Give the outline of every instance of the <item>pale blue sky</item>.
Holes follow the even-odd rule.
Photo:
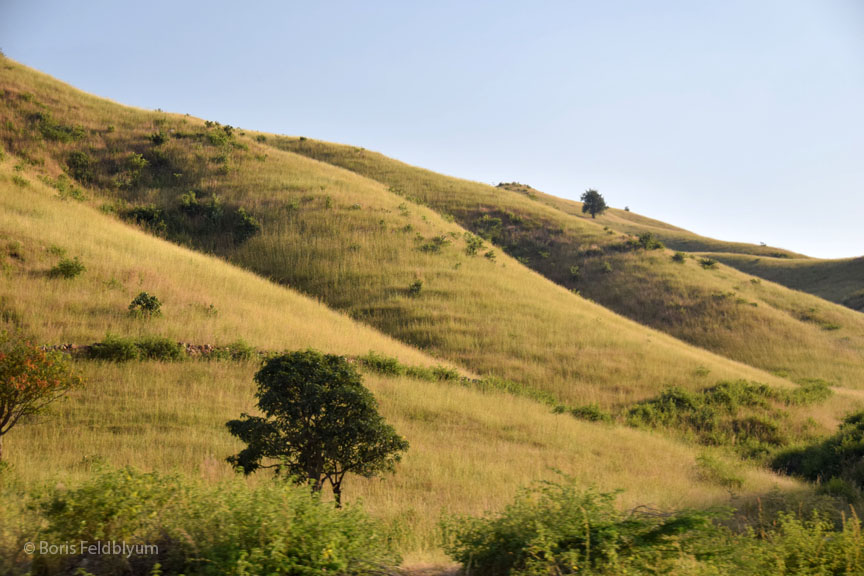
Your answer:
[[[127,104],[185,113],[246,128],[351,143],[444,173],[491,183],[516,180],[560,196],[576,198],[588,187],[598,188],[609,202],[716,238],[773,244],[823,258],[864,255],[864,3],[860,0],[788,0],[501,2],[241,2],[0,0],[0,47],[10,57],[92,93]]]

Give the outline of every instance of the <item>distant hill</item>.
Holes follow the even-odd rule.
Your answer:
[[[857,386],[864,366],[864,316],[830,302],[759,279],[713,261],[710,257],[689,253],[675,257],[673,250],[662,247],[664,240],[675,246],[703,250],[710,248],[766,255],[783,254],[795,259],[801,256],[774,248],[714,241],[622,210],[613,210],[595,220],[581,213],[581,204],[553,198],[524,185],[512,184],[495,187],[437,174],[359,148],[297,138],[270,138],[268,144],[351,170],[386,184],[391,192],[432,208],[492,242],[522,263],[553,281],[627,317],[708,350],[771,372],[798,378],[822,378],[839,384]]]

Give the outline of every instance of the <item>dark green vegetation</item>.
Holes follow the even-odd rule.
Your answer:
[[[545,483],[521,492],[500,514],[480,518],[460,517],[444,522],[448,554],[463,565],[467,572],[495,576],[528,576],[576,574],[599,575],[713,574],[722,575],[864,575],[864,535],[860,519],[854,514],[837,522],[818,512],[811,513],[782,511],[770,519],[763,517],[749,523],[745,529],[733,531],[720,524],[725,512],[685,511],[669,514],[642,507],[625,512],[615,505],[616,494],[580,490],[575,482]]]
[[[408,444],[380,415],[373,395],[363,386],[361,377],[344,357],[307,350],[269,358],[255,376],[257,405],[264,417],[244,415],[240,419],[227,422],[228,430],[247,445],[240,453],[227,459],[233,466],[249,474],[261,468],[275,468],[277,474],[284,474],[310,486],[313,492],[320,492],[324,481],[330,483],[336,506],[341,507],[342,484],[347,472],[368,478],[387,472],[393,472]],[[263,460],[275,460],[273,464],[266,465]]]
[[[268,574],[369,574],[399,563],[380,527],[356,507],[336,510],[305,490],[274,481],[251,487],[238,480],[207,484],[167,474],[145,473],[131,469],[97,469],[88,480],[72,488],[57,487],[25,494],[0,482],[0,492],[7,507],[0,516],[0,574],[9,575],[89,574],[94,576],[137,575],[192,575],[209,576]],[[81,551],[81,543],[125,543],[132,548],[130,553],[88,554]],[[68,547],[27,556],[23,550],[25,541],[50,543]]]
[[[785,472],[803,477],[811,481],[820,481],[826,491],[849,496],[859,496],[864,488],[864,412],[856,412],[845,417],[836,434],[828,438],[806,446],[798,446],[779,453],[773,460],[774,467]]]

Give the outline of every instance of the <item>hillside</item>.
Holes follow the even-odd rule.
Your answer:
[[[706,253],[707,256],[752,275],[798,290],[809,293],[859,311],[864,311],[864,257],[832,260],[812,259],[792,259],[765,257],[753,257],[740,254],[720,253]]]
[[[721,241],[705,237],[638,214],[631,211],[611,208],[602,217],[602,223],[617,232],[636,235],[651,233],[670,249],[696,253],[702,257],[714,258],[725,264],[748,274],[783,285],[794,290],[799,290],[860,311],[864,303],[861,296],[864,289],[864,259],[858,258],[827,260],[809,257],[776,247]],[[581,212],[582,203],[548,195],[524,185],[503,185],[509,189],[531,195],[540,201],[573,216],[587,220],[591,217]]]
[[[432,173],[359,148],[297,138],[277,137],[267,141],[274,146],[342,167],[386,184],[389,190],[419,204],[429,206],[504,249],[509,254],[551,280],[629,318],[726,357],[796,379],[819,378],[845,386],[859,386],[864,362],[864,317],[841,306],[767,282],[718,263],[689,254],[673,260],[673,253],[657,243],[659,235],[690,237],[691,247],[746,250],[756,253],[780,253],[776,249],[709,241],[695,242],[689,234],[659,223],[651,223],[652,235],[633,236],[615,229],[616,224],[649,221],[621,210],[594,220],[577,212],[574,203],[554,202],[524,186],[490,186]]]
[[[438,361],[299,294],[222,261],[158,239],[83,203],[58,197],[57,191],[40,181],[35,170],[9,155],[0,164],[0,310],[5,328],[17,327],[46,343],[87,343],[103,339],[107,332],[132,337],[159,335],[182,341],[225,344],[240,338],[256,347],[275,350],[313,347],[336,354],[363,354],[371,349],[414,365],[432,365]],[[346,493],[351,501],[361,499],[374,514],[393,523],[394,535],[408,560],[440,560],[437,522],[441,512],[477,513],[501,507],[521,484],[553,475],[553,468],[578,477],[586,486],[627,490],[624,503],[666,507],[701,506],[727,502],[725,481],[700,462],[713,449],[688,446],[646,431],[577,420],[531,400],[495,392],[483,392],[453,384],[365,373],[365,383],[374,392],[387,419],[411,442],[411,449],[393,477],[371,481],[350,478]],[[6,439],[6,453],[13,470],[27,483],[74,482],[104,463],[180,472],[211,481],[231,475],[224,458],[239,449],[223,423],[252,408],[254,362],[222,360],[152,361],[117,363],[80,359],[74,363],[88,382],[46,416],[18,427]],[[740,502],[778,487],[799,492],[803,485],[740,462],[735,465]],[[146,320],[130,317],[125,306],[142,289],[163,299],[163,317]],[[64,279],[49,272],[64,257],[77,257],[86,269],[78,278]],[[710,462],[730,459],[718,452]]]
[[[430,208],[417,205],[377,181],[269,145],[274,138],[184,116],[126,108],[89,96],[6,60],[2,76],[4,122],[0,134],[4,146],[64,198],[84,197],[86,202],[162,236],[216,254],[285,286],[290,286],[435,357],[454,362],[480,375],[508,379],[572,405],[596,404],[616,408],[649,397],[670,386],[697,390],[730,379],[754,380],[781,386],[788,384],[780,378],[709,353],[625,319],[545,279]],[[849,370],[860,367],[856,326],[845,326],[841,336],[852,338],[845,348],[828,347],[818,331],[805,325],[801,330],[811,358],[830,351],[837,360],[819,373],[798,360],[800,344],[782,352],[770,352],[785,342],[769,338],[757,348],[795,377],[817,375],[845,384]]]

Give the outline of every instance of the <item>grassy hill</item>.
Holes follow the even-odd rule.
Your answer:
[[[103,339],[107,332],[132,337],[159,335],[186,342],[225,344],[240,338],[254,346],[273,350],[312,347],[331,353],[359,355],[371,350],[398,358],[402,363],[431,366],[439,361],[291,290],[222,261],[161,240],[82,202],[62,198],[38,177],[38,170],[9,155],[0,164],[0,312],[5,327],[22,329],[44,343],[87,343]],[[437,524],[440,512],[478,513],[499,508],[527,481],[554,476],[553,468],[578,477],[586,486],[627,490],[623,505],[648,504],[663,507],[700,506],[728,502],[726,469],[734,470],[738,503],[775,488],[795,492],[806,490],[801,484],[747,464],[733,464],[729,456],[641,430],[577,420],[566,414],[555,414],[544,404],[494,391],[484,392],[450,383],[384,376],[366,372],[364,381],[376,395],[385,416],[412,444],[396,475],[380,480],[349,479],[346,495],[388,522],[408,561],[441,560]],[[240,448],[224,427],[225,421],[253,408],[253,361],[197,360],[116,363],[79,359],[74,364],[88,382],[46,416],[20,425],[6,437],[6,454],[19,480],[33,485],[80,480],[101,462],[180,472],[213,481],[231,474],[224,458]],[[163,300],[163,317],[146,320],[129,316],[126,304],[143,289]],[[50,273],[61,259],[75,257],[87,268],[78,278],[66,279]]]
[[[721,241],[705,237],[629,211],[611,208],[602,217],[603,224],[618,232],[636,235],[651,233],[670,249],[696,253],[702,257],[712,258],[748,274],[777,283],[792,289],[809,293],[856,310],[864,309],[864,258],[854,258],[829,260],[812,258],[779,248],[762,245]],[[540,201],[574,216],[585,219],[591,218],[581,212],[581,203],[548,195],[524,185],[503,185],[509,189],[531,195]]]
[[[399,191],[349,171],[270,146],[283,141],[179,115],[130,109],[89,96],[7,60],[0,76],[4,122],[0,127],[0,140],[21,165],[64,198],[85,197],[84,201],[157,234],[220,256],[283,285],[290,286],[435,357],[452,361],[478,374],[511,380],[574,405],[592,403],[613,408],[650,397],[670,385],[695,390],[729,379],[749,379],[783,386],[783,379],[684,344],[667,335],[642,327],[547,280],[485,241],[479,240],[445,215],[407,200]],[[850,365],[858,366],[857,327],[848,326],[841,335],[854,338],[846,349],[829,348],[836,358],[829,371],[815,372],[797,359],[797,347],[772,357],[773,368],[788,367],[793,376],[825,376],[843,384]],[[815,356],[826,351],[818,330],[804,326],[804,338]],[[769,351],[787,342],[768,339],[761,349]]]
[[[553,200],[523,185],[490,186],[435,174],[360,148],[296,138],[276,137],[266,141],[274,146],[343,167],[386,184],[391,192],[438,211],[500,247],[523,264],[555,282],[629,318],[726,357],[795,379],[820,378],[845,386],[859,386],[864,363],[864,317],[841,306],[758,279],[705,257],[683,254],[677,256],[657,243],[659,238],[685,237],[690,246],[702,249],[710,246],[727,251],[744,250],[760,254],[791,254],[771,248],[698,240],[692,234],[619,210],[593,221],[576,209],[576,203]],[[642,236],[632,236],[629,231],[641,231]]]
[[[719,253],[707,253],[705,255],[744,272],[788,287],[792,289],[806,292],[859,311],[864,311],[864,257],[832,260],[812,259],[791,259],[768,257],[754,257],[741,254]]]

